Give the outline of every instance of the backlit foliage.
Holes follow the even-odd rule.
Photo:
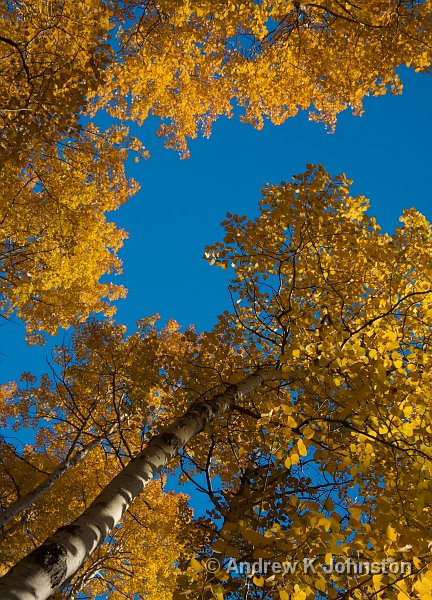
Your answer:
[[[432,1],[382,0],[339,1],[257,0],[42,1],[0,2],[0,313],[6,319],[15,313],[25,321],[30,342],[42,342],[40,332],[55,334],[59,327],[76,326],[71,343],[55,350],[51,372],[38,382],[30,375],[0,388],[1,426],[10,429],[0,440],[0,508],[9,518],[1,531],[0,557],[2,574],[57,529],[80,514],[124,465],[142,451],[149,439],[186,410],[192,399],[206,400],[260,367],[278,368],[281,380],[261,387],[191,441],[170,466],[129,509],[121,523],[56,598],[189,598],[278,598],[286,600],[432,599],[431,540],[432,517],[431,424],[432,228],[415,209],[405,211],[394,234],[382,234],[363,197],[351,197],[347,177],[331,178],[322,167],[312,167],[289,183],[265,188],[258,219],[228,215],[225,240],[205,252],[210,263],[232,271],[233,312],[223,314],[212,332],[182,331],[174,321],[158,328],[155,317],[143,319],[131,335],[109,318],[99,322],[91,314],[113,315],[113,302],[126,292],[103,276],[121,272],[118,253],[127,234],[106,218],[139,189],[124,171],[129,153],[148,157],[141,141],[129,135],[126,120],[140,125],[150,116],[158,118],[165,145],[188,157],[188,140],[210,132],[216,118],[235,114],[258,129],[268,120],[279,125],[303,109],[333,130],[339,113],[347,108],[361,115],[365,96],[401,92],[397,67],[404,65],[419,71],[431,71]],[[322,566],[346,558],[374,561],[410,561],[412,574],[323,574]],[[315,558],[316,572],[233,574],[225,569],[230,559],[283,561]],[[194,521],[183,494],[163,491],[167,476],[177,471],[207,497],[208,515]],[[13,439],[13,429],[32,427],[35,440],[22,448]],[[222,569],[213,575],[204,568],[207,557],[219,558]]]
[[[300,600],[388,598],[429,598],[432,486],[431,372],[432,290],[432,226],[414,208],[403,213],[400,226],[392,235],[381,232],[375,220],[367,214],[368,200],[351,196],[346,176],[331,178],[322,167],[309,166],[307,172],[282,185],[264,188],[260,215],[253,221],[234,215],[227,219],[225,240],[207,249],[209,262],[232,270],[233,313],[223,313],[213,331],[197,335],[192,329],[182,332],[174,321],[161,330],[151,318],[141,321],[137,332],[125,338],[125,329],[111,322],[90,321],[78,329],[70,347],[59,348],[54,357],[57,370],[38,385],[25,373],[22,386],[2,387],[4,423],[38,427],[35,443],[19,452],[10,439],[2,441],[2,503],[5,510],[93,439],[99,442],[77,465],[12,519],[3,530],[3,561],[7,567],[27,552],[51,531],[80,512],[121,467],[143,449],[151,436],[184,412],[193,398],[207,399],[256,369],[268,366],[281,370],[280,381],[265,384],[190,441],[168,469],[180,468],[182,480],[191,481],[207,497],[208,517],[191,521],[182,496],[162,493],[158,479],[135,505],[111,538],[88,561],[59,598],[69,598],[80,590],[88,594],[160,594],[167,598],[275,598]],[[410,562],[412,573],[324,573],[325,565],[347,560]],[[226,571],[230,559],[252,563],[260,559],[283,563],[315,558],[314,570],[276,573],[258,571],[251,576]],[[218,558],[223,568],[215,574],[204,569],[208,557]],[[150,564],[137,549],[149,545]]]
[[[112,114],[122,118],[129,117],[141,123],[150,114],[158,116],[163,121],[158,134],[167,138],[166,144],[188,154],[186,139],[196,137],[199,131],[209,136],[212,124],[220,115],[232,116],[234,103],[243,110],[242,119],[261,129],[266,118],[278,125],[301,110],[309,110],[312,119],[322,121],[333,129],[338,114],[348,108],[361,115],[363,98],[368,95],[384,95],[389,88],[394,92],[400,91],[401,84],[395,70],[398,65],[407,65],[419,70],[429,70],[431,63],[431,3],[400,0],[359,0],[355,2],[328,0],[313,2],[293,0],[225,0],[190,2],[183,0],[147,2],[133,0],[127,3],[130,11],[129,19],[119,30],[122,60],[113,62],[106,70],[104,90],[95,92],[95,105],[109,101]]]
[[[0,309],[4,318],[15,312],[26,322],[29,335],[41,330],[54,334],[59,326],[66,327],[72,323],[82,321],[93,311],[112,312],[111,301],[124,295],[123,287],[99,282],[102,275],[120,271],[120,262],[116,255],[126,234],[106,220],[105,212],[115,209],[135,191],[136,185],[125,178],[124,169],[126,131],[119,127],[102,133],[93,124],[83,128],[80,118],[86,94],[97,87],[111,51],[104,42],[109,16],[102,3],[39,1],[35,2],[1,2],[0,7],[0,218],[1,256]],[[35,334],[31,341],[42,341]]]
[[[332,129],[340,112],[348,108],[361,115],[363,97],[402,89],[395,69],[402,64],[427,72],[431,64],[431,1],[384,0],[301,2],[294,0],[209,2],[127,0],[123,2],[41,0],[0,2],[0,216],[1,256],[0,309],[5,318],[16,312],[26,323],[30,341],[41,342],[40,330],[54,334],[58,328],[81,322],[92,312],[113,313],[112,301],[124,295],[124,288],[100,278],[122,270],[117,254],[126,234],[106,219],[106,213],[119,207],[138,187],[126,177],[123,166],[129,150],[144,158],[148,152],[118,121],[132,120],[140,124],[151,115],[161,120],[159,132],[167,145],[188,156],[187,141],[201,133],[209,136],[213,122],[221,115],[231,116],[236,104],[243,120],[261,129],[266,118],[278,125],[302,109]],[[115,126],[106,129],[106,114],[115,117]]]
[[[333,179],[320,167],[312,167],[304,174],[281,186],[267,186],[261,205],[261,215],[254,221],[232,215],[225,224],[227,232],[224,242],[207,249],[210,261],[234,270],[235,278],[231,287],[237,310],[222,325],[237,330],[237,343],[253,365],[279,364],[286,384],[256,394],[211,428],[206,440],[197,440],[183,458],[185,470],[207,470],[214,487],[206,491],[224,525],[215,527],[214,545],[202,550],[200,565],[191,565],[197,581],[191,588],[209,598],[223,590],[228,598],[273,597],[304,599],[325,598],[430,598],[427,591],[431,539],[432,466],[431,391],[432,272],[430,266],[432,227],[416,210],[405,211],[394,235],[383,234],[373,218],[368,216],[366,198],[349,196],[349,182],[344,176]],[[227,565],[229,558],[252,562],[260,558],[275,561],[315,559],[316,573],[298,570],[293,575],[257,574],[255,579],[221,572],[214,576],[201,569],[207,556],[215,556]],[[358,561],[410,561],[414,574],[324,575],[322,566],[349,558]],[[222,485],[216,485],[215,475],[221,477]]]
[[[75,333],[72,346],[59,348],[55,353],[52,374],[44,376],[38,386],[32,376],[24,374],[20,386],[13,385],[1,387],[2,417],[1,425],[15,428],[32,427],[36,431],[34,442],[21,449],[14,445],[13,433],[0,440],[0,503],[2,511],[33,490],[66,460],[96,439],[97,445],[38,498],[27,506],[4,527],[0,536],[0,564],[2,573],[44,540],[48,535],[80,514],[129,459],[142,449],[156,427],[163,423],[163,410],[167,419],[176,407],[164,400],[170,389],[159,372],[158,362],[167,355],[180,361],[189,344],[179,343],[184,337],[173,322],[157,332],[154,319],[144,319],[136,333],[126,339],[124,328],[111,323],[88,322]],[[61,598],[72,599],[80,593],[92,598],[109,592],[109,598],[118,599],[140,592],[146,598],[169,600],[176,585],[177,563],[192,554],[191,544],[200,540],[204,534],[190,530],[191,511],[187,508],[186,495],[164,491],[165,478],[154,480],[144,496],[127,513],[121,525],[98,551],[91,556],[83,568],[62,593]]]

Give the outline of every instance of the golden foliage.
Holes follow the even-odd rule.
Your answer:
[[[0,223],[2,276],[0,286],[0,309],[6,318],[14,312],[25,321],[32,342],[42,341],[37,331],[44,330],[54,335],[58,328],[82,321],[92,312],[112,313],[111,301],[124,295],[123,287],[99,281],[104,274],[120,272],[120,262],[116,255],[126,235],[106,220],[106,212],[115,209],[136,190],[135,182],[127,182],[124,172],[126,130],[118,127],[102,133],[92,124],[82,127],[81,118],[86,94],[97,86],[111,51],[104,42],[109,15],[103,3],[73,2],[3,2],[0,7],[1,34],[0,39]]]
[[[228,557],[251,562],[260,558],[275,562],[315,560],[315,570],[258,574],[253,588],[247,579],[223,571],[215,575],[190,571],[190,588],[205,591],[209,598],[220,588],[240,595],[252,587],[252,597],[260,597],[258,587],[285,597],[314,599],[318,590],[329,598],[403,597],[422,598],[428,582],[427,568],[430,561],[432,488],[431,367],[432,294],[431,273],[432,225],[415,210],[405,211],[394,235],[381,233],[375,219],[366,214],[368,203],[364,197],[351,197],[346,176],[331,178],[322,167],[310,166],[307,172],[280,186],[266,186],[259,216],[254,222],[235,215],[228,218],[224,242],[207,249],[209,261],[235,270],[232,286],[236,311],[225,320],[224,327],[238,330],[236,343],[256,365],[279,364],[286,384],[258,392],[231,413],[226,422],[213,424],[210,439],[190,445],[194,464],[210,465],[211,477],[220,476],[223,483],[214,500],[216,514],[224,519],[222,528],[215,527],[213,551],[205,550],[200,556]],[[367,573],[325,572],[326,565],[349,560],[356,562],[408,562],[412,571]]]
[[[111,114],[121,118],[130,118],[141,124],[150,114],[162,119],[159,135],[166,138],[166,146],[178,149],[184,156],[188,156],[187,139],[196,137],[199,131],[209,136],[214,121],[221,115],[232,116],[234,104],[244,110],[242,120],[262,129],[265,118],[278,125],[301,110],[309,110],[312,119],[322,121],[333,129],[338,113],[350,107],[357,115],[363,112],[362,102],[365,96],[385,94],[389,88],[395,94],[402,89],[395,68],[404,64],[418,70],[429,70],[431,63],[431,3],[388,0],[360,0],[353,2],[326,0],[321,2],[232,0],[190,2],[183,0],[145,4],[131,1],[129,5],[139,15],[118,29],[122,60],[112,62],[106,70],[103,88],[94,92],[94,108],[108,104]]]
[[[34,441],[20,450],[5,438],[0,438],[0,503],[3,510],[33,490],[89,443],[96,440],[97,444],[73,466],[68,468],[44,493],[25,506],[1,531],[0,566],[3,573],[56,530],[78,516],[130,459],[140,452],[160,420],[155,425],[154,420],[164,409],[166,420],[178,408],[164,400],[169,391],[159,371],[160,356],[170,353],[172,361],[185,350],[179,340],[180,333],[174,323],[169,323],[165,329],[156,330],[154,318],[142,319],[137,333],[125,338],[125,328],[106,321],[90,321],[76,330],[71,346],[58,348],[54,354],[55,363],[52,378],[45,375],[39,385],[29,373],[23,374],[21,386],[11,385],[1,387],[2,423],[14,429],[30,426],[35,432]],[[171,599],[179,571],[177,563],[190,555],[192,540],[203,535],[190,527],[192,512],[187,506],[185,494],[164,491],[165,476],[152,482],[145,493],[126,514],[121,524],[91,557],[62,593],[61,598],[74,598],[79,592],[94,597],[108,592],[110,598],[117,599],[139,593],[149,598]]]
[[[69,584],[62,597],[108,593],[113,598],[141,596],[149,598],[194,597],[261,597],[267,592],[283,599],[313,600],[318,592],[329,598],[426,598],[430,597],[431,465],[431,407],[432,230],[425,218],[414,210],[405,211],[394,235],[383,234],[366,212],[367,200],[350,196],[347,177],[332,178],[320,167],[312,167],[289,183],[266,188],[257,220],[229,216],[225,240],[206,251],[211,263],[234,270],[235,312],[222,315],[214,331],[197,336],[192,329],[183,333],[173,321],[159,331],[153,319],[144,319],[131,337],[111,321],[87,320],[91,313],[113,314],[112,301],[124,295],[124,288],[100,281],[104,275],[121,271],[118,253],[126,234],[105,218],[138,189],[123,170],[129,149],[146,158],[146,151],[121,123],[102,132],[95,123],[101,110],[124,123],[128,118],[140,124],[151,115],[162,121],[158,134],[187,157],[187,140],[209,132],[218,116],[232,116],[235,104],[245,121],[260,129],[267,118],[276,125],[304,110],[333,129],[338,113],[348,108],[361,115],[364,97],[402,90],[396,69],[402,64],[424,72],[431,67],[431,1],[376,0],[300,2],[296,0],[172,1],[108,3],[101,0],[65,1],[0,3],[0,221],[1,249],[0,310],[5,317],[15,313],[25,321],[30,341],[42,341],[38,332],[56,333],[58,327],[78,326],[71,347],[59,349],[54,359],[61,372],[36,383],[24,373],[25,389],[13,384],[1,387],[2,425],[38,427],[34,442],[20,451],[5,439],[0,440],[1,506],[10,507],[93,440],[98,443],[39,497],[23,509],[2,532],[0,555],[4,570],[61,525],[79,515],[127,460],[138,454],[151,435],[184,411],[192,396],[207,398],[261,365],[277,366],[285,382],[263,387],[189,444],[178,460],[186,479],[204,473],[204,490],[214,507],[211,518],[191,524],[183,495],[164,492],[158,480],[132,508],[120,526]],[[240,559],[300,560],[315,556],[321,571],[302,573],[257,573],[251,578],[206,573],[202,561],[213,554]],[[384,561],[410,559],[414,571],[402,579],[387,573],[368,576],[321,575],[334,557]],[[180,563],[194,548],[197,556],[178,579]]]
[[[431,1],[360,0],[354,4],[330,0],[323,2],[271,1],[190,2],[183,0],[156,3],[131,0],[118,4],[100,0],[68,2],[53,0],[45,2],[3,2],[0,6],[1,33],[0,38],[0,222],[2,275],[0,294],[0,308],[6,317],[15,312],[26,322],[29,340],[42,341],[38,331],[56,332],[58,328],[81,322],[92,312],[113,313],[112,301],[124,295],[123,287],[101,282],[102,275],[120,272],[117,253],[126,234],[105,220],[107,211],[117,209],[138,187],[124,175],[124,163],[129,149],[142,157],[148,156],[140,141],[128,135],[127,129],[117,126],[102,132],[89,119],[99,112],[124,120],[131,119],[140,124],[151,114],[162,121],[159,132],[169,146],[188,156],[187,142],[201,131],[209,136],[213,122],[221,115],[232,116],[234,103],[243,111],[242,119],[261,129],[266,118],[277,125],[300,110],[309,110],[311,118],[323,121],[333,129],[338,114],[348,107],[360,115],[364,96],[400,91],[401,85],[395,70],[400,64],[427,71],[431,63]]]
[[[17,515],[4,531],[7,565],[42,540],[49,520],[50,531],[82,510],[125,461],[139,453],[149,437],[186,409],[192,397],[208,398],[264,364],[281,369],[281,380],[261,387],[190,442],[170,468],[180,465],[183,478],[195,480],[213,507],[208,519],[189,522],[182,496],[164,494],[155,487],[131,508],[132,514],[71,582],[70,593],[87,590],[89,594],[152,593],[168,598],[199,597],[261,597],[262,593],[313,600],[318,591],[330,598],[402,597],[423,598],[429,579],[432,491],[431,365],[432,293],[431,280],[432,225],[415,210],[405,211],[393,235],[382,233],[374,218],[367,215],[367,199],[351,196],[346,176],[333,178],[321,167],[309,166],[307,172],[280,186],[266,186],[259,216],[253,221],[232,214],[225,223],[226,239],[206,250],[209,262],[235,270],[231,286],[235,310],[222,316],[213,331],[198,335],[171,322],[159,331],[153,318],[142,320],[137,332],[126,338],[124,328],[109,321],[89,321],[78,329],[70,348],[60,348],[54,357],[62,372],[53,379],[45,377],[38,387],[26,373],[27,390],[11,385],[1,391],[6,416],[20,426],[47,423],[39,427],[34,445],[20,453],[4,442],[2,446],[2,501],[5,507],[30,490],[80,447],[99,436],[101,443],[43,495]],[[262,559],[274,564],[313,559],[314,569],[255,573],[250,578],[223,568],[229,559],[252,562]],[[411,572],[326,572],[333,561],[368,562],[374,564],[409,563]],[[208,557],[218,558],[223,566],[216,574],[204,569]],[[149,544],[150,565],[136,548]],[[106,581],[95,575],[103,571]]]

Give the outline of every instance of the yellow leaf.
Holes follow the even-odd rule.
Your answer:
[[[307,439],[312,439],[315,433],[314,429],[308,426],[302,430],[303,436]]]
[[[195,570],[199,572],[203,572],[204,568],[200,562],[198,561],[193,557],[191,560],[191,567]]]
[[[352,506],[348,509],[351,515],[354,519],[359,520],[363,511],[363,510],[361,506]]]
[[[293,465],[297,465],[299,463],[300,457],[298,454],[294,453],[293,452],[290,456],[291,464]]]
[[[384,587],[383,582],[383,574],[376,574],[372,577],[374,588],[377,592],[378,591],[383,587]]]
[[[398,537],[398,535],[395,529],[390,525],[389,524],[386,531],[386,535],[388,539],[392,541],[396,541]]]
[[[212,590],[217,600],[222,600],[224,599],[224,595],[223,590],[221,587],[218,587]]]
[[[299,439],[297,443],[297,447],[299,451],[300,456],[306,456],[307,454],[307,449],[302,439]]]

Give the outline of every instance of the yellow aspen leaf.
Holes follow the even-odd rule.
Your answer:
[[[224,599],[224,595],[223,590],[221,587],[216,587],[218,588],[213,588],[213,593],[216,599],[218,600],[222,600]]]
[[[377,592],[378,591],[384,587],[383,580],[383,575],[381,574],[376,574],[372,576],[372,577],[374,588]]]
[[[348,508],[351,515],[354,519],[359,520],[362,514],[363,510],[361,506],[352,506]]]
[[[253,582],[256,586],[261,587],[263,587],[265,582],[265,581],[264,577],[260,576],[257,576],[253,577]]]
[[[288,427],[295,429],[297,426],[298,425],[296,421],[293,417],[289,416],[286,419],[286,423]]]
[[[319,519],[318,524],[318,525],[323,527],[325,531],[329,531],[329,530],[331,526],[331,520],[327,518],[323,517]]]
[[[305,438],[308,439],[312,439],[314,435],[314,429],[308,426],[303,429],[302,428],[302,433]]]
[[[374,448],[371,443],[367,443],[365,446],[365,452],[368,454],[372,454],[374,452]]]
[[[294,593],[291,595],[294,600],[306,600],[307,594],[302,590],[300,588],[298,584],[295,584],[294,589]]]
[[[317,590],[322,592],[325,593],[327,589],[327,587],[325,579],[321,577],[320,577],[316,579],[314,583]],[[326,564],[330,564],[332,563],[328,563]]]
[[[192,556],[191,563],[191,567],[197,571],[199,572],[203,572],[204,570],[204,568],[200,562],[193,557]]]
[[[290,456],[290,460],[292,465],[294,466],[298,464],[300,460],[300,458],[299,454],[295,453],[291,453]]]
[[[300,456],[306,456],[307,454],[307,449],[302,439],[299,439],[297,443],[297,446],[299,453]]]
[[[398,535],[395,529],[390,525],[388,525],[386,532],[387,538],[392,541],[397,541],[398,537]]]

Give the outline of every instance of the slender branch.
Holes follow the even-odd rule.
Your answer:
[[[0,579],[0,597],[4,600],[46,600],[79,570],[85,561],[114,529],[132,502],[144,489],[154,476],[170,463],[191,438],[200,433],[208,423],[213,421],[229,411],[233,405],[267,382],[284,380],[284,375],[278,369],[260,369],[239,383],[230,386],[222,393],[211,398],[193,402],[187,411],[179,417],[164,431],[152,438],[144,451],[136,456],[105,488],[85,511],[72,523],[59,529],[38,548],[24,558]]]
[[[4,529],[11,520],[23,510],[29,507],[56,483],[60,477],[74,466],[84,459],[87,454],[101,443],[105,436],[101,436],[94,439],[83,447],[82,449],[75,453],[73,457],[65,460],[43,481],[33,490],[20,498],[0,514],[0,529]],[[106,435],[108,435],[116,429],[117,424],[113,424],[109,429]]]

